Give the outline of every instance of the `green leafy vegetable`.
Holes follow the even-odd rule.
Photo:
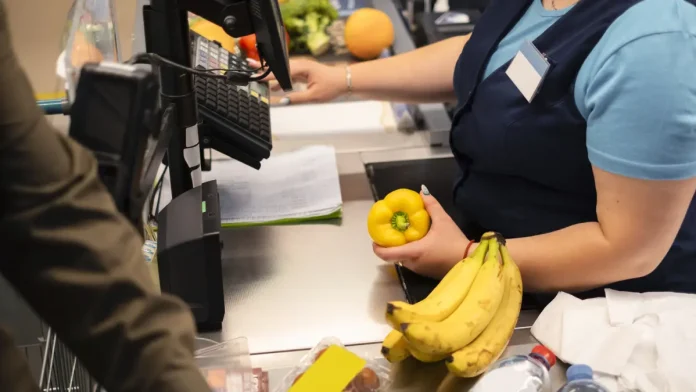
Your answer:
[[[326,32],[326,28],[339,17],[337,11],[328,0],[290,0],[281,4],[280,9],[284,23],[290,37],[290,49],[294,52],[304,52],[308,50],[313,56],[318,56],[326,52],[330,47],[330,38]]]

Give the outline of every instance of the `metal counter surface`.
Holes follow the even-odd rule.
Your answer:
[[[222,331],[203,335],[218,341],[244,336],[248,337],[253,366],[267,369],[272,392],[299,360],[324,337],[335,336],[356,353],[372,358],[381,358],[380,343],[390,329],[384,322],[385,302],[404,298],[403,293],[391,267],[373,255],[365,225],[365,217],[373,201],[363,163],[396,159],[418,159],[448,155],[446,150],[421,147],[417,148],[363,153],[341,153],[337,155],[344,206],[342,219],[308,224],[281,226],[266,226],[225,230],[222,235],[224,243],[223,255],[226,313]],[[412,359],[393,367],[394,391],[465,391],[472,381],[447,377],[446,368],[441,364],[420,364]],[[528,354],[535,343],[529,330],[539,313],[525,310],[520,316],[517,329],[505,355]],[[560,387],[564,379],[562,365],[552,370],[555,388]]]
[[[324,336],[337,336],[346,344],[360,344],[377,342],[389,332],[383,316],[386,300],[403,300],[404,297],[392,266],[381,261],[373,253],[365,225],[365,218],[372,203],[368,182],[364,174],[341,174],[343,205],[343,219],[295,225],[250,227],[224,230],[221,235],[223,242],[223,277],[225,288],[226,313],[221,333],[206,335],[216,340],[224,340],[240,336],[247,336],[252,354],[312,348]]]
[[[374,201],[363,163],[395,158],[408,159],[442,156],[445,150],[421,146],[417,148],[366,152],[362,153],[350,152],[336,153],[343,204],[343,218],[295,225],[265,226],[225,229],[220,233],[223,244],[222,261],[226,311],[222,332],[205,335],[219,341],[241,336],[248,337],[251,354],[309,349],[326,336],[336,336],[347,346],[380,342],[389,331],[384,319],[385,303],[391,300],[404,300],[404,295],[392,265],[382,261],[373,254],[370,239],[366,229],[366,216]]]

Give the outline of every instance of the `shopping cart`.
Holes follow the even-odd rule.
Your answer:
[[[45,337],[43,351],[43,357],[39,382],[41,391],[46,392],[98,392],[99,389],[97,384],[78,360],[65,345],[57,337],[51,328],[49,328]]]

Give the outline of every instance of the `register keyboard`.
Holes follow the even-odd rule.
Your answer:
[[[270,122],[269,88],[266,82],[251,82],[246,86],[237,86],[222,79],[195,75],[194,84],[200,120],[199,127],[201,149],[212,148],[255,168],[260,168],[260,162],[270,156],[272,145]],[[210,41],[192,32],[192,39],[194,66],[197,69],[217,70],[214,73],[223,74],[228,70],[253,74],[252,70],[244,59],[227,51],[216,42]],[[202,161],[203,169],[209,168],[210,161]]]

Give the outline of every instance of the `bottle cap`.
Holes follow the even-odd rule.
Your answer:
[[[536,345],[532,350],[532,354],[535,354],[540,357],[544,359],[547,363],[549,368],[553,367],[554,366],[556,362],[556,358],[555,356],[549,349],[542,345]]]
[[[567,379],[568,381],[583,380],[593,380],[593,371],[591,367],[587,365],[581,364],[577,364],[569,367],[566,373]]]

